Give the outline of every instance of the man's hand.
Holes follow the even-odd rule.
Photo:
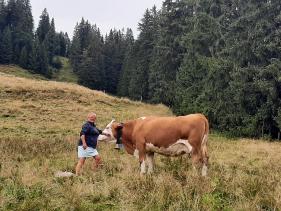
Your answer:
[[[86,150],[88,146],[86,145],[88,144],[83,144],[83,149]]]
[[[82,135],[81,138],[83,146],[84,151],[87,147],[88,147],[86,143],[85,136],[86,135]]]

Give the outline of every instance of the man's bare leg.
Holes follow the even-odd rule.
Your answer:
[[[81,171],[81,169],[83,166],[85,162],[86,158],[79,158],[79,160],[76,166],[76,174],[77,176],[80,175]]]

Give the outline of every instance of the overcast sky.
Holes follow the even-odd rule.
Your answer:
[[[138,23],[142,18],[146,8],[152,8],[154,4],[159,10],[162,4],[162,0],[31,0],[32,11],[35,23],[35,27],[37,27],[40,16],[44,8],[47,8],[50,18],[54,17],[57,31],[63,31],[68,33],[71,38],[76,23],[80,21],[83,16],[85,19],[89,20],[91,24],[97,24],[103,34],[107,33],[112,28],[120,29],[125,28],[132,28],[136,37],[137,33],[137,29]]]

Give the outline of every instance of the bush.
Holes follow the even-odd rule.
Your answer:
[[[63,66],[63,65],[59,57],[54,57],[52,60],[52,65],[51,63],[52,67],[53,67],[57,69],[61,69]]]

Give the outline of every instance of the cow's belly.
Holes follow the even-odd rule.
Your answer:
[[[146,151],[149,152],[153,152],[161,154],[167,156],[177,156],[189,153],[191,153],[192,149],[192,147],[187,140],[186,140],[181,139],[167,147],[159,147],[155,146],[151,143],[146,143]]]

